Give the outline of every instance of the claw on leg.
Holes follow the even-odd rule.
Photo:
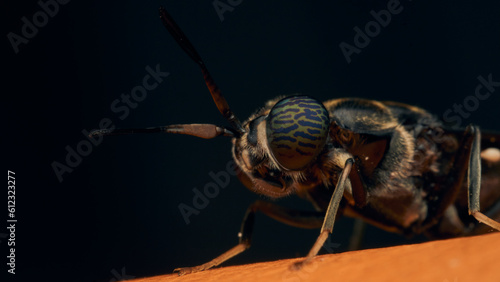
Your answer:
[[[308,257],[303,260],[294,263],[290,266],[290,270],[295,271],[301,270],[304,267],[312,262],[312,257]]]
[[[472,214],[478,221],[483,223],[499,231],[500,231],[500,223],[499,223],[492,219],[480,212],[476,211],[477,212],[473,212]]]
[[[177,272],[179,276],[187,274],[194,273],[206,270],[216,266],[229,259],[242,252],[250,246],[249,241],[244,241],[212,260],[204,264],[198,266],[192,267],[188,267],[178,268],[174,269],[174,272]]]
[[[178,268],[174,269],[174,271],[173,272],[178,274],[180,276],[191,273],[193,273],[192,268],[193,267],[184,267],[182,268]]]

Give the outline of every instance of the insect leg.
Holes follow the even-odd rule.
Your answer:
[[[500,202],[499,202],[494,205],[494,206],[489,208],[487,213],[486,214],[487,217],[491,218],[496,221],[500,221]],[[483,224],[480,224],[475,227],[468,235],[478,235],[487,233],[491,231],[491,227],[487,225]]]
[[[479,197],[481,186],[481,181],[480,138],[481,134],[477,127],[471,125],[466,128],[459,146],[459,150],[451,161],[455,169],[450,174],[444,182],[438,185],[446,188],[445,193],[440,196],[441,199],[439,205],[429,211],[429,215],[426,221],[420,226],[414,226],[414,233],[426,232],[428,236],[439,238],[453,237],[464,233],[464,227],[453,210],[452,206],[461,190],[465,178],[467,178],[469,213],[481,222],[483,222],[492,227],[500,225],[480,212],[480,206]]]
[[[316,228],[320,228],[324,217],[324,213],[311,211],[300,211],[284,208],[271,203],[258,200],[249,206],[244,217],[240,231],[238,235],[239,239],[239,244],[212,260],[199,266],[178,268],[173,271],[176,272],[180,275],[202,271],[218,265],[242,252],[250,247],[251,243],[251,239],[255,218],[255,213],[259,211],[272,218],[283,223],[296,227],[309,229]]]
[[[337,213],[340,202],[342,200],[345,188],[347,178],[353,165],[354,161],[353,159],[348,159],[342,172],[339,178],[328,207],[319,236],[313,246],[304,260],[294,264],[292,268],[299,269],[304,265],[310,262],[313,257],[316,256],[319,251],[324,244],[330,234],[332,233],[336,215]]]
[[[472,149],[472,145],[474,137],[474,129],[472,126],[468,126],[464,132],[455,155],[450,161],[454,169],[451,170],[448,176],[443,182],[438,184],[439,187],[444,190],[444,193],[439,196],[440,200],[436,206],[429,210],[427,219],[420,225],[414,226],[414,233],[419,234],[423,232],[426,232],[428,236],[440,238],[444,235],[444,237],[453,237],[463,233],[463,224],[457,221],[456,215],[450,216],[457,213],[447,212],[448,208],[454,203],[462,187],[466,174]],[[449,227],[444,230],[436,225],[442,217],[445,222],[450,223],[451,224],[444,224]]]
[[[472,149],[470,153],[470,157],[469,161],[467,178],[468,188],[468,208],[469,214],[475,217],[478,221],[483,223],[495,229],[500,231],[500,223],[493,220],[481,212],[480,211],[480,200],[481,178],[481,168],[480,145],[480,130],[476,127],[472,127],[473,133],[474,135],[472,145]]]

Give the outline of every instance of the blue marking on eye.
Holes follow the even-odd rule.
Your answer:
[[[296,142],[298,140],[289,136],[280,136],[275,138],[274,138],[273,142],[286,141]]]
[[[315,144],[300,142],[300,141],[298,142],[299,146],[304,147],[315,148],[318,146],[314,145]]]
[[[300,137],[298,136],[308,139],[315,141],[313,140],[318,140],[319,138],[308,134],[303,132],[298,131],[294,133],[295,138],[296,137]]]
[[[322,125],[320,124],[315,123],[307,121],[299,120],[298,123],[303,126],[311,127],[319,129],[322,129]]]
[[[288,133],[298,128],[299,126],[296,124],[293,125],[285,128],[278,128],[274,129],[273,127],[275,133]]]

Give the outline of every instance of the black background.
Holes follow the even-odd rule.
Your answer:
[[[500,22],[498,1],[431,1],[401,1],[402,12],[392,16],[391,22],[348,64],[339,47],[341,41],[353,45],[354,27],[364,28],[373,18],[369,11],[386,9],[387,1],[336,1],[328,4],[317,1],[243,1],[221,21],[210,1],[130,1],[73,1],[61,6],[57,14],[15,53],[7,37],[8,32],[21,33],[23,15],[30,19],[40,8],[36,1],[10,1],[2,4],[2,102],[5,114],[2,135],[4,169],[16,172],[16,276],[6,276],[20,282],[35,277],[44,281],[109,281],[125,268],[126,275],[138,277],[169,273],[176,267],[197,265],[205,262],[236,244],[240,223],[247,206],[259,197],[243,187],[236,178],[186,225],[178,209],[180,203],[192,205],[193,188],[201,189],[211,180],[208,173],[222,171],[230,159],[230,140],[223,138],[207,140],[175,135],[136,135],[106,138],[60,183],[51,167],[54,161],[65,163],[67,145],[73,148],[84,138],[80,130],[97,128],[102,118],[110,118],[117,127],[143,127],[182,123],[210,123],[227,125],[213,104],[198,68],[181,50],[162,25],[158,16],[158,6],[164,5],[197,48],[235,113],[243,120],[268,100],[278,95],[302,93],[324,100],[346,96],[398,101],[420,106],[439,116],[474,93],[478,76],[492,74],[493,80],[500,81]],[[258,215],[252,248],[224,265],[258,262],[306,255],[319,230],[299,230]],[[110,108],[111,102],[141,83],[148,65],[154,67],[171,74],[122,120]],[[498,131],[500,96],[498,89],[463,121]],[[363,248],[393,245],[406,242],[405,238],[369,227]],[[338,252],[347,247],[352,221],[344,218],[335,227],[332,242],[339,244]],[[0,238],[0,270],[5,276],[8,251],[6,238]],[[279,201],[283,206],[310,208],[306,202],[291,197]],[[0,204],[4,208],[0,222],[6,222],[7,192]],[[8,232],[2,227],[0,234]]]

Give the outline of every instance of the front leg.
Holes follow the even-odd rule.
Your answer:
[[[465,131],[455,156],[451,161],[455,169],[450,174],[448,178],[438,186],[447,187],[446,192],[441,195],[439,203],[433,210],[430,210],[428,217],[421,226],[414,226],[414,233],[426,232],[427,236],[438,238],[444,238],[464,235],[481,234],[492,228],[500,230],[500,224],[489,217],[488,215],[493,215],[500,210],[500,205],[491,209],[487,215],[480,212],[480,196],[482,171],[481,166],[480,146],[481,136],[479,128],[469,124]],[[485,226],[481,225],[476,226],[473,230],[468,230],[464,226],[459,217],[454,203],[461,190],[465,178],[467,182],[468,204],[468,211],[470,215],[474,216],[477,220],[486,224]]]
[[[480,211],[480,200],[481,178],[481,168],[480,145],[480,141],[481,141],[479,128],[475,127],[472,127],[473,133],[472,149],[470,155],[468,167],[467,181],[468,187],[468,210],[469,214],[475,217],[478,221],[483,223],[499,231],[500,231],[500,223],[495,221],[481,212]]]
[[[321,212],[305,211],[300,211],[284,208],[271,203],[258,200],[249,206],[243,220],[241,229],[238,235],[239,239],[239,244],[210,261],[199,266],[178,268],[173,271],[181,275],[198,272],[212,268],[237,255],[250,247],[255,217],[255,213],[259,211],[276,220],[291,226],[302,228],[320,228],[325,214]]]
[[[348,159],[342,172],[339,178],[335,189],[332,195],[323,223],[320,233],[316,241],[313,246],[304,260],[296,263],[292,265],[292,269],[299,269],[306,264],[310,262],[312,258],[316,256],[319,251],[324,244],[330,234],[332,233],[336,215],[341,201],[343,197],[345,186],[351,182],[346,182],[352,168],[354,161],[353,159]]]

